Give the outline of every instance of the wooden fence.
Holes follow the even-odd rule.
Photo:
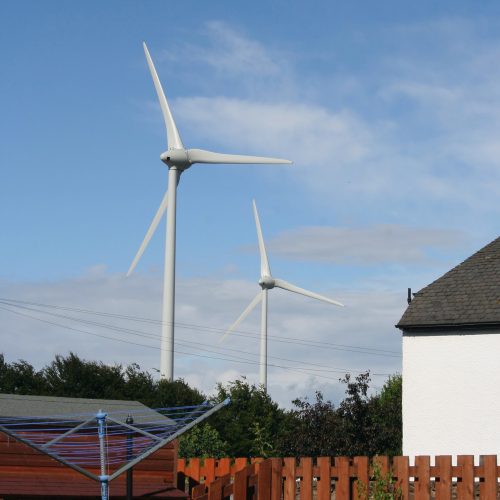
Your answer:
[[[474,466],[474,456],[457,456],[457,465],[452,465],[452,456],[437,456],[433,466],[429,456],[417,456],[413,465],[409,465],[409,457],[394,457],[391,463],[388,457],[375,457],[371,463],[367,457],[317,457],[288,458],[254,459],[248,462],[246,458],[230,459],[206,459],[202,462],[198,459],[178,460],[178,488],[183,489],[188,485],[192,500],[226,500],[232,495],[234,500],[256,499],[261,500],[352,500],[372,498],[369,494],[377,488],[376,479],[382,478],[381,482],[394,492],[392,498],[423,500],[471,500],[479,498],[483,500],[498,500],[498,480],[500,473],[496,455],[480,456],[480,465]]]

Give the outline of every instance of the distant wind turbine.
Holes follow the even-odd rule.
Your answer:
[[[168,188],[127,273],[127,277],[132,273],[147,246],[163,215],[167,211],[164,280],[162,312],[162,329],[160,371],[160,376],[173,381],[174,347],[175,274],[176,204],[176,197],[177,187],[181,174],[195,163],[214,164],[291,164],[289,160],[264,157],[216,153],[200,149],[185,149],[175,123],[151,57],[145,43],[143,43],[144,51],[161,107],[166,128],[168,150],[161,154],[160,158],[168,167]]]
[[[272,289],[276,287],[335,305],[343,307],[343,304],[339,302],[318,294],[304,289],[278,278],[272,276],[267,256],[260,222],[255,200],[253,202],[253,209],[257,232],[261,264],[259,284],[261,291],[254,298],[239,317],[224,334],[221,341],[238,326],[257,305],[257,304],[262,301],[261,314],[260,358],[260,384],[267,391],[267,318],[268,290]]]

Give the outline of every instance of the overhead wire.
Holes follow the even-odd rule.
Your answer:
[[[323,349],[328,348],[375,355],[385,355],[397,357],[401,357],[400,353],[396,351],[371,347],[350,345],[319,341],[300,339],[291,337],[268,334],[268,339],[273,341],[289,343],[296,343],[315,346]],[[167,324],[161,320],[155,319],[93,310],[80,308],[74,308],[49,304],[6,298],[0,298],[0,302],[16,303],[48,308],[63,310],[106,317],[113,317],[115,318],[158,325]],[[189,323],[175,322],[175,326],[180,328],[217,333],[225,333],[227,329],[210,326],[193,324]],[[250,337],[259,337],[260,333],[240,330],[232,330],[231,335],[245,336]]]
[[[0,309],[17,315],[62,328],[75,332],[122,343],[144,347],[151,349],[170,352],[170,349],[163,349],[159,347],[109,336],[77,328],[41,318],[5,307],[5,302],[4,307],[0,306]],[[250,360],[240,359],[230,354],[225,357],[217,356],[212,356],[183,351],[176,348],[177,353],[189,356],[202,357],[202,358],[220,360],[243,364],[254,365],[259,365],[259,362]],[[338,381],[338,379],[316,373],[314,369],[287,366],[274,363],[268,363],[268,367],[277,368],[331,380]],[[364,370],[343,370],[329,368],[329,372],[343,373],[351,371],[364,372]],[[390,376],[390,373],[370,373],[374,376]],[[323,372],[326,370],[320,370]]]

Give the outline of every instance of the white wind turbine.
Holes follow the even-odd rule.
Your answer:
[[[260,360],[260,384],[267,391],[267,318],[268,290],[272,289],[276,287],[335,305],[343,307],[342,303],[313,292],[304,289],[278,278],[272,276],[267,256],[260,222],[255,200],[253,202],[253,209],[258,238],[259,248],[261,263],[261,269],[259,283],[261,290],[254,298],[240,316],[230,327],[225,333],[221,339],[222,340],[238,326],[257,305],[257,304],[262,301],[261,312]]]
[[[161,154],[160,158],[168,167],[168,188],[127,273],[127,277],[132,273],[156,229],[163,215],[167,210],[165,257],[163,298],[162,311],[162,324],[160,376],[173,381],[174,329],[175,288],[175,249],[176,227],[176,195],[177,187],[181,174],[195,163],[212,164],[291,164],[290,160],[263,157],[217,153],[199,149],[186,149],[182,142],[147,46],[143,43],[144,51],[161,107],[166,128],[168,150]]]

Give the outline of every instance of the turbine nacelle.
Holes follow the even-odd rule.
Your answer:
[[[190,167],[192,163],[189,158],[187,151],[184,149],[169,149],[161,154],[160,157],[161,161],[166,164],[169,168],[174,166],[181,170],[184,170]]]
[[[259,281],[259,285],[260,285],[262,289],[273,289],[276,285],[275,279],[270,276],[262,276]]]

